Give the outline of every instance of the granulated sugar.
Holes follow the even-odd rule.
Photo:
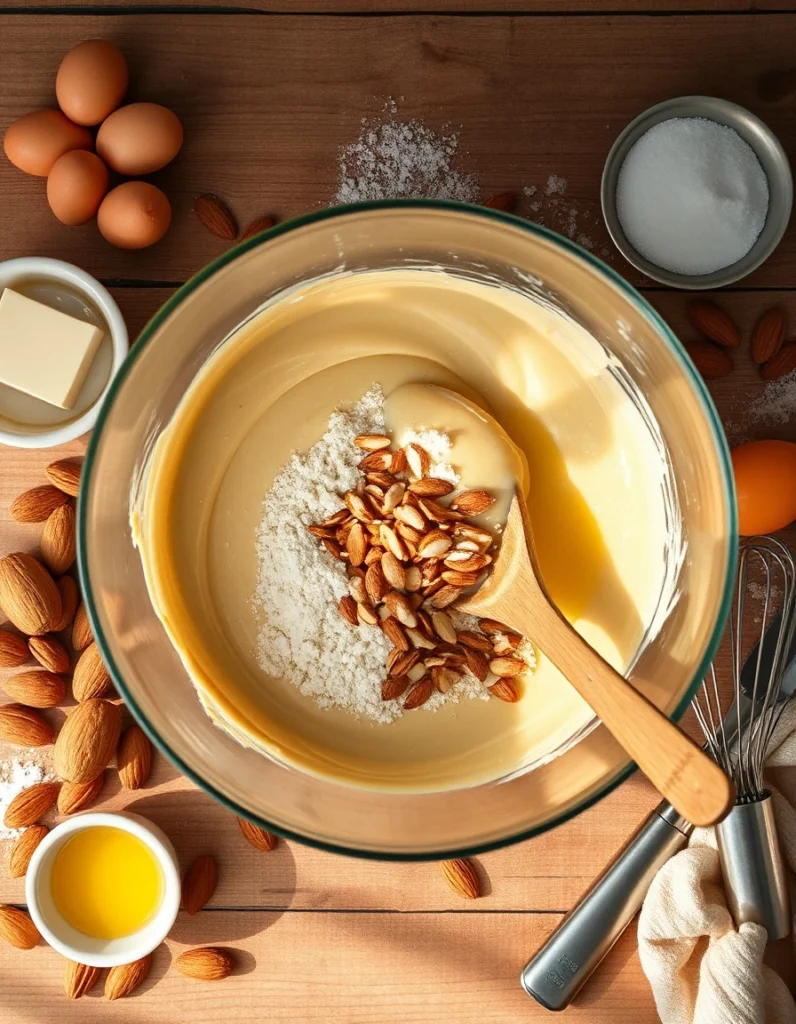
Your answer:
[[[402,121],[393,118],[389,120],[363,120],[359,138],[343,149],[339,157],[340,181],[334,201],[339,204],[394,198],[427,198],[473,202],[478,200],[479,189],[474,175],[455,170],[452,165],[459,146],[457,133],[438,134],[416,120]]]
[[[15,797],[23,790],[50,777],[50,773],[41,763],[32,759],[32,755],[27,759],[16,758],[0,762],[0,839],[10,839],[16,837],[21,830],[10,829],[2,824],[7,808]]]
[[[661,268],[685,275],[707,274],[737,262],[751,249],[765,223],[769,201],[768,180],[752,148],[733,129],[704,118],[673,118],[655,125],[633,145],[619,172],[616,194],[617,215],[628,240],[642,255]]]
[[[786,424],[796,416],[796,370],[778,379],[767,384],[762,392],[751,402],[746,411],[746,416],[749,422],[760,423],[773,426]]]
[[[352,444],[356,435],[384,431],[384,399],[380,387],[374,385],[352,409],[332,414],[326,433],[306,454],[295,454],[277,476],[264,502],[262,521],[256,538],[259,563],[258,585],[252,602],[262,622],[258,638],[257,658],[261,668],[270,676],[287,679],[323,708],[338,708],[385,723],[404,713],[397,701],[381,701],[381,685],[391,644],[378,628],[365,625],[354,627],[341,616],[337,603],[348,591],[345,563],[331,556],[307,530],[307,526],[321,521],[343,507],[342,494],[360,482],[358,463],[363,453]],[[423,708],[434,710],[447,700],[489,695],[477,680],[469,674],[445,695],[435,692]],[[444,434],[425,437],[437,455],[448,456],[451,444]]]

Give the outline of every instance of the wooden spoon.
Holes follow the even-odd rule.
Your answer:
[[[611,666],[579,634],[553,604],[542,583],[524,498],[515,492],[501,542],[500,555],[491,574],[479,590],[456,606],[462,610],[477,616],[496,619],[531,639],[578,691],[661,794],[692,824],[705,827],[721,820],[735,803],[732,783],[713,760]]]

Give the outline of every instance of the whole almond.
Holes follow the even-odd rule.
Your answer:
[[[6,809],[3,821],[6,827],[12,829],[24,828],[38,822],[56,802],[60,783],[56,782],[41,782],[30,786],[16,795]]]
[[[73,504],[63,504],[52,513],[45,523],[40,542],[40,548],[43,561],[53,574],[60,575],[67,571],[74,563],[76,551],[75,510]]]
[[[735,349],[740,346],[740,331],[729,315],[712,302],[708,300],[692,300],[688,305],[687,310],[688,318],[692,325],[706,337],[717,344],[725,348]]]
[[[763,380],[768,381],[776,380],[792,372],[796,367],[796,343],[789,343],[782,346],[778,352],[765,363],[761,367],[760,373]]]
[[[60,593],[51,575],[37,559],[26,553],[13,553],[0,560],[0,604],[9,619],[20,631],[28,636],[42,635],[53,630],[61,619],[62,605]]]
[[[357,612],[357,603],[351,595],[344,595],[340,600],[338,606],[341,614],[352,626],[357,626],[359,622]]]
[[[69,495],[62,490],[50,484],[46,484],[29,490],[19,495],[12,503],[10,507],[10,512],[13,519],[18,522],[31,523],[44,522],[55,510],[69,501]]]
[[[82,465],[66,459],[56,461],[48,466],[45,471],[48,478],[53,485],[71,497],[78,497],[79,491]]]
[[[511,678],[499,678],[492,686],[488,687],[491,694],[503,701],[509,703],[516,703],[520,698],[520,693],[516,681]]]
[[[517,675],[528,668],[526,663],[520,659],[506,656],[493,658],[489,664],[489,669],[497,676],[506,678],[510,678]]]
[[[199,980],[209,981],[222,980],[231,974],[234,967],[234,961],[231,954],[227,951],[216,947],[200,947],[185,951],[179,956],[175,963],[176,968],[183,976]]]
[[[82,702],[69,714],[58,735],[54,750],[54,765],[56,773],[64,780],[70,782],[87,782],[97,777],[108,764],[118,744],[122,712],[118,705],[96,698],[91,698]]]
[[[3,689],[13,700],[28,707],[39,708],[49,708],[56,707],[63,700],[65,693],[65,683],[60,676],[52,672],[44,670],[31,670],[20,673],[5,680],[3,684]]]
[[[432,477],[414,480],[409,486],[409,491],[420,496],[431,497],[440,497],[451,493],[454,489],[454,485],[448,481]]]
[[[207,193],[197,197],[194,202],[194,210],[200,222],[208,230],[217,237],[229,241],[235,240],[238,234],[238,229],[235,219],[228,206],[215,195]]]
[[[465,647],[464,651],[466,663],[470,671],[479,681],[484,682],[488,674],[488,661],[486,656],[481,650],[470,647]]]
[[[193,916],[207,904],[214,894],[218,880],[218,870],[216,860],[211,856],[207,855],[198,857],[189,868],[182,881],[182,907],[189,915]]]
[[[278,837],[274,834],[253,824],[245,819],[239,818],[237,819],[240,830],[245,839],[256,849],[262,852],[271,852],[277,845],[278,841]]]
[[[82,601],[77,609],[73,619],[71,635],[71,644],[75,652],[80,652],[86,649],[93,641],[93,635],[91,630],[85,605]]]
[[[274,217],[262,216],[252,221],[243,232],[240,237],[240,241],[247,239],[268,230],[274,226],[275,222]]]
[[[65,976],[65,991],[68,998],[73,999],[79,999],[94,987],[100,976],[100,968],[84,965],[71,960],[67,960]]]
[[[118,966],[111,968],[106,978],[104,990],[105,997],[109,1000],[115,1000],[129,995],[141,985],[150,972],[152,956],[148,955],[129,964]]]
[[[354,438],[354,445],[363,450],[370,452],[379,451],[390,447],[391,443],[390,437],[384,434],[361,434]]]
[[[486,207],[499,210],[505,212],[512,212],[516,209],[517,199],[516,194],[509,192],[503,192],[491,196],[481,204]]]
[[[99,794],[103,786],[105,778],[104,773],[100,773],[97,777],[86,783],[63,782],[59,792],[57,802],[57,809],[60,815],[67,815],[76,813],[91,805]]]
[[[92,698],[101,697],[110,689],[111,680],[100,654],[96,642],[92,641],[81,654],[75,666],[72,683],[73,695],[77,701],[84,701]]]
[[[0,905],[0,937],[17,948],[27,950],[36,946],[41,938],[40,934],[26,911],[8,905]]]
[[[780,307],[774,307],[764,312],[758,321],[752,336],[751,347],[751,355],[754,362],[762,364],[774,356],[780,349],[784,340],[787,322],[785,310]]]
[[[68,651],[57,637],[50,635],[38,637],[31,637],[28,642],[29,651],[38,662],[51,673],[66,673],[70,671],[71,661]],[[51,706],[49,705],[33,705],[37,706]]]
[[[131,790],[137,790],[146,784],[150,775],[152,758],[152,746],[148,738],[139,725],[133,723],[125,731],[121,738],[116,758],[119,776],[122,786]]]
[[[471,490],[460,493],[453,498],[450,503],[450,508],[463,514],[469,516],[476,516],[481,514],[493,505],[496,499],[483,490]]]
[[[440,862],[441,872],[445,880],[455,893],[465,899],[477,899],[481,896],[480,882],[472,864],[468,859],[462,858]]]
[[[56,582],[62,601],[62,615],[58,622],[53,628],[54,632],[61,632],[70,627],[74,618],[79,601],[79,594],[76,582],[71,575],[63,575]]]
[[[427,677],[420,680],[412,686],[404,702],[403,706],[405,710],[413,710],[425,704],[433,692],[434,688],[433,681]]]
[[[17,703],[0,706],[0,739],[22,746],[33,747],[43,746],[53,742],[54,734],[53,728],[36,711]]]
[[[29,656],[29,650],[24,638],[8,630],[0,629],[0,667],[5,668],[17,667],[25,663]]]
[[[11,850],[9,861],[9,873],[12,878],[24,877],[34,851],[48,832],[47,826],[35,824],[28,828],[18,837]]]
[[[733,367],[732,361],[727,351],[708,341],[697,341],[685,344],[685,348],[701,376],[706,379],[713,379],[725,377],[732,373]]]

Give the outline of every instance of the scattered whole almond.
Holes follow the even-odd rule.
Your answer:
[[[91,630],[85,605],[82,601],[77,608],[72,624],[71,639],[71,645],[75,652],[80,652],[86,649],[94,640]]]
[[[731,358],[726,350],[708,341],[696,341],[685,344],[685,348],[701,376],[706,379],[714,379],[728,376],[734,370]]]
[[[17,496],[10,506],[10,514],[15,521],[26,523],[37,523],[46,521],[55,510],[69,501],[69,495],[51,484],[47,484],[30,489]]]
[[[100,654],[97,644],[93,640],[81,654],[75,666],[72,681],[72,690],[74,698],[80,702],[90,699],[104,696],[110,688],[111,680]]]
[[[274,226],[275,222],[274,218],[266,216],[257,218],[250,223],[241,235],[239,240],[242,241],[268,230]]]
[[[787,322],[785,310],[780,307],[774,307],[764,312],[758,321],[752,336],[751,347],[751,355],[754,363],[763,364],[773,357],[781,349],[784,339]]]
[[[56,707],[65,697],[65,684],[63,679],[58,675],[50,671],[39,669],[20,673],[5,680],[3,684],[3,689],[13,700],[25,706],[39,709]]]
[[[105,997],[109,1000],[114,1000],[128,996],[142,984],[150,972],[152,957],[150,954],[131,963],[111,968],[106,978],[104,990]]]
[[[71,497],[77,497],[79,493],[80,481],[82,468],[81,464],[64,459],[56,461],[48,466],[45,471],[50,483]]]
[[[68,815],[76,813],[91,805],[99,794],[104,784],[104,772],[88,782],[80,783],[64,782],[61,786],[57,800],[57,809],[60,815]]]
[[[234,968],[234,961],[231,953],[218,947],[198,947],[184,952],[177,958],[175,965],[178,971],[185,977],[208,981],[222,980],[230,975]]]
[[[452,890],[465,899],[478,899],[481,894],[480,882],[472,864],[468,859],[462,858],[440,862],[440,867],[442,875]]]
[[[18,838],[12,847],[9,860],[9,873],[12,878],[24,877],[34,851],[48,832],[47,826],[35,824],[26,829]]]
[[[220,198],[213,194],[206,193],[197,197],[194,202],[194,210],[201,224],[215,236],[228,241],[233,241],[237,238],[238,232],[237,224],[233,215],[229,208]]]
[[[0,668],[11,668],[18,667],[28,661],[29,651],[25,639],[7,629],[0,629]]]
[[[52,513],[45,523],[40,542],[40,548],[43,561],[53,574],[60,575],[67,571],[75,561],[76,549],[76,529],[75,510],[71,502],[60,506]]]
[[[122,713],[120,706],[98,698],[90,698],[78,704],[68,716],[59,733],[54,747],[54,765],[56,773],[64,780],[70,782],[88,782],[100,775],[109,762],[115,751],[119,740]]]
[[[0,707],[0,739],[22,746],[31,747],[43,746],[53,742],[54,730],[41,716],[38,712],[14,702]]]
[[[182,886],[182,902],[183,908],[189,915],[193,916],[197,913],[207,904],[214,894],[218,880],[218,870],[216,861],[212,856],[206,855],[197,858],[189,868],[183,879]]]
[[[54,632],[60,632],[69,628],[72,624],[79,601],[79,594],[76,582],[70,575],[63,575],[56,582],[62,601],[62,616],[54,627]]]
[[[99,979],[101,973],[99,968],[78,963],[67,959],[65,975],[65,991],[68,998],[73,999],[79,999],[94,987]]]
[[[710,300],[692,300],[687,307],[688,318],[694,328],[701,332],[704,336],[722,347],[732,349],[738,348],[741,342],[740,331],[730,316]]]
[[[68,673],[71,665],[70,655],[59,639],[51,634],[39,637],[31,637],[28,642],[28,647],[31,655],[47,670],[52,673]],[[48,705],[33,705],[37,706],[50,706]]]
[[[59,590],[50,574],[38,560],[27,553],[20,552],[11,554],[0,560],[0,604],[9,619],[20,631],[28,636],[37,636],[51,632],[61,619],[63,609]]]
[[[0,937],[13,946],[25,950],[31,949],[39,943],[41,936],[27,912],[18,908],[6,905],[0,905]]]
[[[253,824],[245,819],[237,818],[238,823],[241,833],[248,843],[256,849],[262,852],[271,852],[277,845],[278,841],[278,837],[274,834]]]
[[[796,367],[796,343],[791,342],[782,346],[779,351],[762,365],[760,370],[761,378],[765,381],[772,381],[791,373]]]
[[[121,738],[117,752],[117,766],[121,783],[127,789],[136,790],[145,785],[150,775],[152,756],[152,746],[148,738],[138,724],[132,724],[125,731]]]
[[[6,809],[3,821],[5,826],[10,829],[20,829],[36,824],[56,802],[60,783],[56,782],[39,782],[24,789],[15,796]]]

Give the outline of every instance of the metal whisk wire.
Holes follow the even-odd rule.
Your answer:
[[[735,597],[729,623],[731,654],[732,691],[736,710],[735,724],[726,725],[717,675],[714,664],[693,702],[694,709],[705,736],[709,752],[735,783],[739,805],[762,800],[766,793],[763,775],[767,748],[786,702],[779,700],[783,675],[796,624],[796,566],[788,548],[772,537],[754,537],[743,543],[740,553]],[[745,627],[746,596],[754,584],[762,588],[763,606],[759,627]],[[780,588],[781,592],[781,625],[777,631],[770,672],[764,666],[764,637],[777,616]],[[752,689],[742,687],[741,671],[747,656],[756,643],[757,649],[754,661],[755,671]],[[741,708],[748,708],[748,713],[741,713]]]

